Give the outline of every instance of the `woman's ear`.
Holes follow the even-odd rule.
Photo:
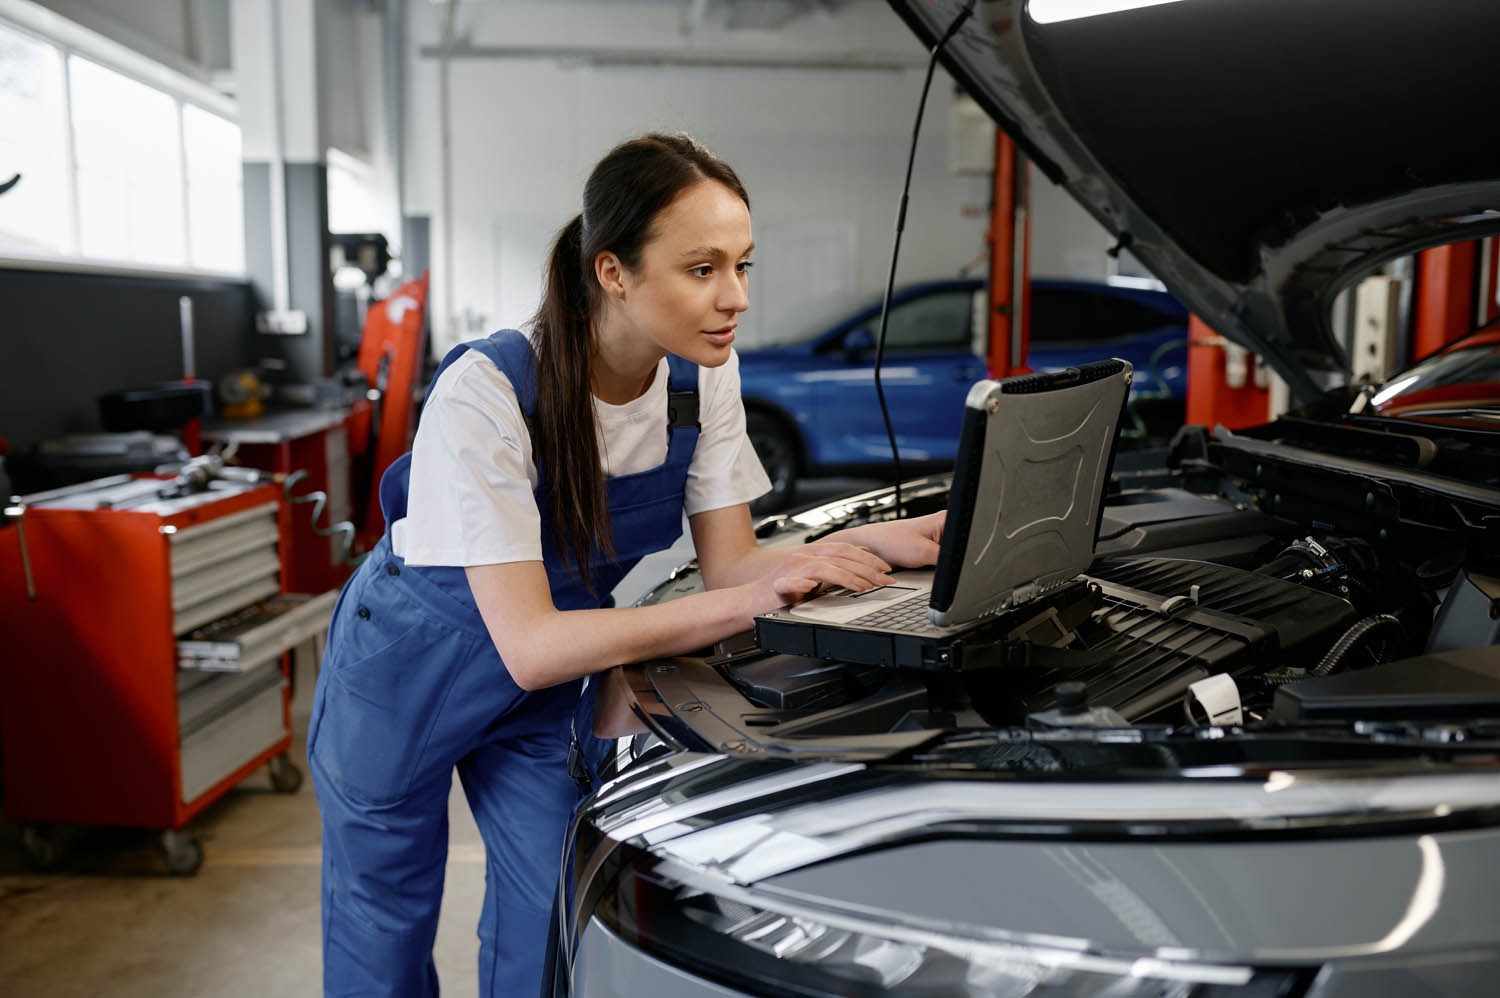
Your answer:
[[[612,251],[600,251],[593,260],[597,282],[605,293],[618,300],[624,300],[626,292],[625,278],[627,269]]]

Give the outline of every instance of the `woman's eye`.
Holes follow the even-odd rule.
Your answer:
[[[748,272],[754,265],[754,261],[743,261],[737,265],[737,271],[743,274]]]
[[[690,269],[690,273],[697,277],[704,278],[711,276],[712,270],[712,265],[702,265]]]

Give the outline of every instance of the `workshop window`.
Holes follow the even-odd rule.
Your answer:
[[[0,186],[18,173],[21,180],[0,198],[0,258],[58,260],[242,273],[244,266],[241,140],[239,125],[223,112],[233,105],[190,79],[177,83],[173,72],[123,48],[66,30],[54,36],[41,25],[0,20]]]
[[[63,63],[57,48],[0,25],[0,185],[19,173],[23,179],[0,199],[0,255],[58,254],[68,252],[72,240],[67,162],[67,141]]]
[[[186,260],[181,140],[176,103],[171,96],[75,55],[69,59],[81,250],[88,257],[181,266]]]
[[[240,272],[244,266],[241,147],[241,132],[235,123],[190,104],[184,104],[182,115],[186,170],[190,254],[193,267]]]
[[[1029,336],[1032,344],[1101,343],[1145,333],[1165,326],[1180,324],[1183,320],[1145,304],[1117,295],[1081,288],[1040,289],[1033,287],[1031,294]]]

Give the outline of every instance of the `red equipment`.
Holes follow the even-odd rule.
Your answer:
[[[990,246],[988,366],[992,377],[999,378],[1028,372],[1029,336],[1029,164],[1009,137],[997,130],[990,227],[986,237]]]
[[[289,514],[276,486],[236,484],[165,498],[158,494],[168,479],[122,476],[27,497],[19,522],[0,530],[0,630],[8,639],[0,663],[5,815],[26,827],[57,824],[131,826],[163,829],[168,863],[174,873],[193,873],[203,856],[196,842],[176,834],[190,819],[262,765],[270,764],[274,786],[295,790],[302,774],[283,757],[291,742],[288,663],[284,652],[323,630],[335,593],[305,601],[241,634],[246,658],[215,663],[219,671],[179,667],[185,638],[227,616],[239,617],[281,591],[278,545]],[[22,838],[34,860],[47,863],[34,827]]]
[[[388,466],[411,447],[420,400],[416,396],[425,350],[425,308],[428,290],[428,275],[425,271],[419,279],[407,283],[387,298],[369,307],[356,363],[371,387],[371,399],[352,408],[349,427],[351,453],[369,467],[369,474],[359,476],[360,500],[365,509],[360,538],[364,548],[372,547],[383,532],[385,526],[378,499],[378,481]]]
[[[1256,376],[1256,356],[1220,337],[1194,314],[1189,322],[1188,382],[1186,423],[1209,426],[1222,425],[1230,430],[1263,424],[1269,419],[1270,394],[1267,384]]]

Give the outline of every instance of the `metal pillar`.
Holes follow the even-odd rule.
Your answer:
[[[325,115],[319,98],[319,37],[326,32],[315,0],[234,0],[232,7],[236,84],[241,116],[246,267],[257,300],[256,351],[265,370],[278,372],[278,381],[310,384],[332,373],[334,356],[333,332],[334,296],[329,259]]]
[[[991,217],[987,240],[990,247],[988,347],[988,366],[992,376],[998,378],[1025,371],[1029,350],[1029,165],[1008,136],[997,130]]]
[[[1500,318],[1500,237],[1490,237],[1479,242],[1478,294],[1476,304],[1476,326],[1485,325]]]
[[[1429,356],[1471,330],[1475,324],[1475,312],[1477,243],[1470,241],[1447,245],[1424,251],[1419,256],[1415,323],[1412,351],[1414,360]]]

